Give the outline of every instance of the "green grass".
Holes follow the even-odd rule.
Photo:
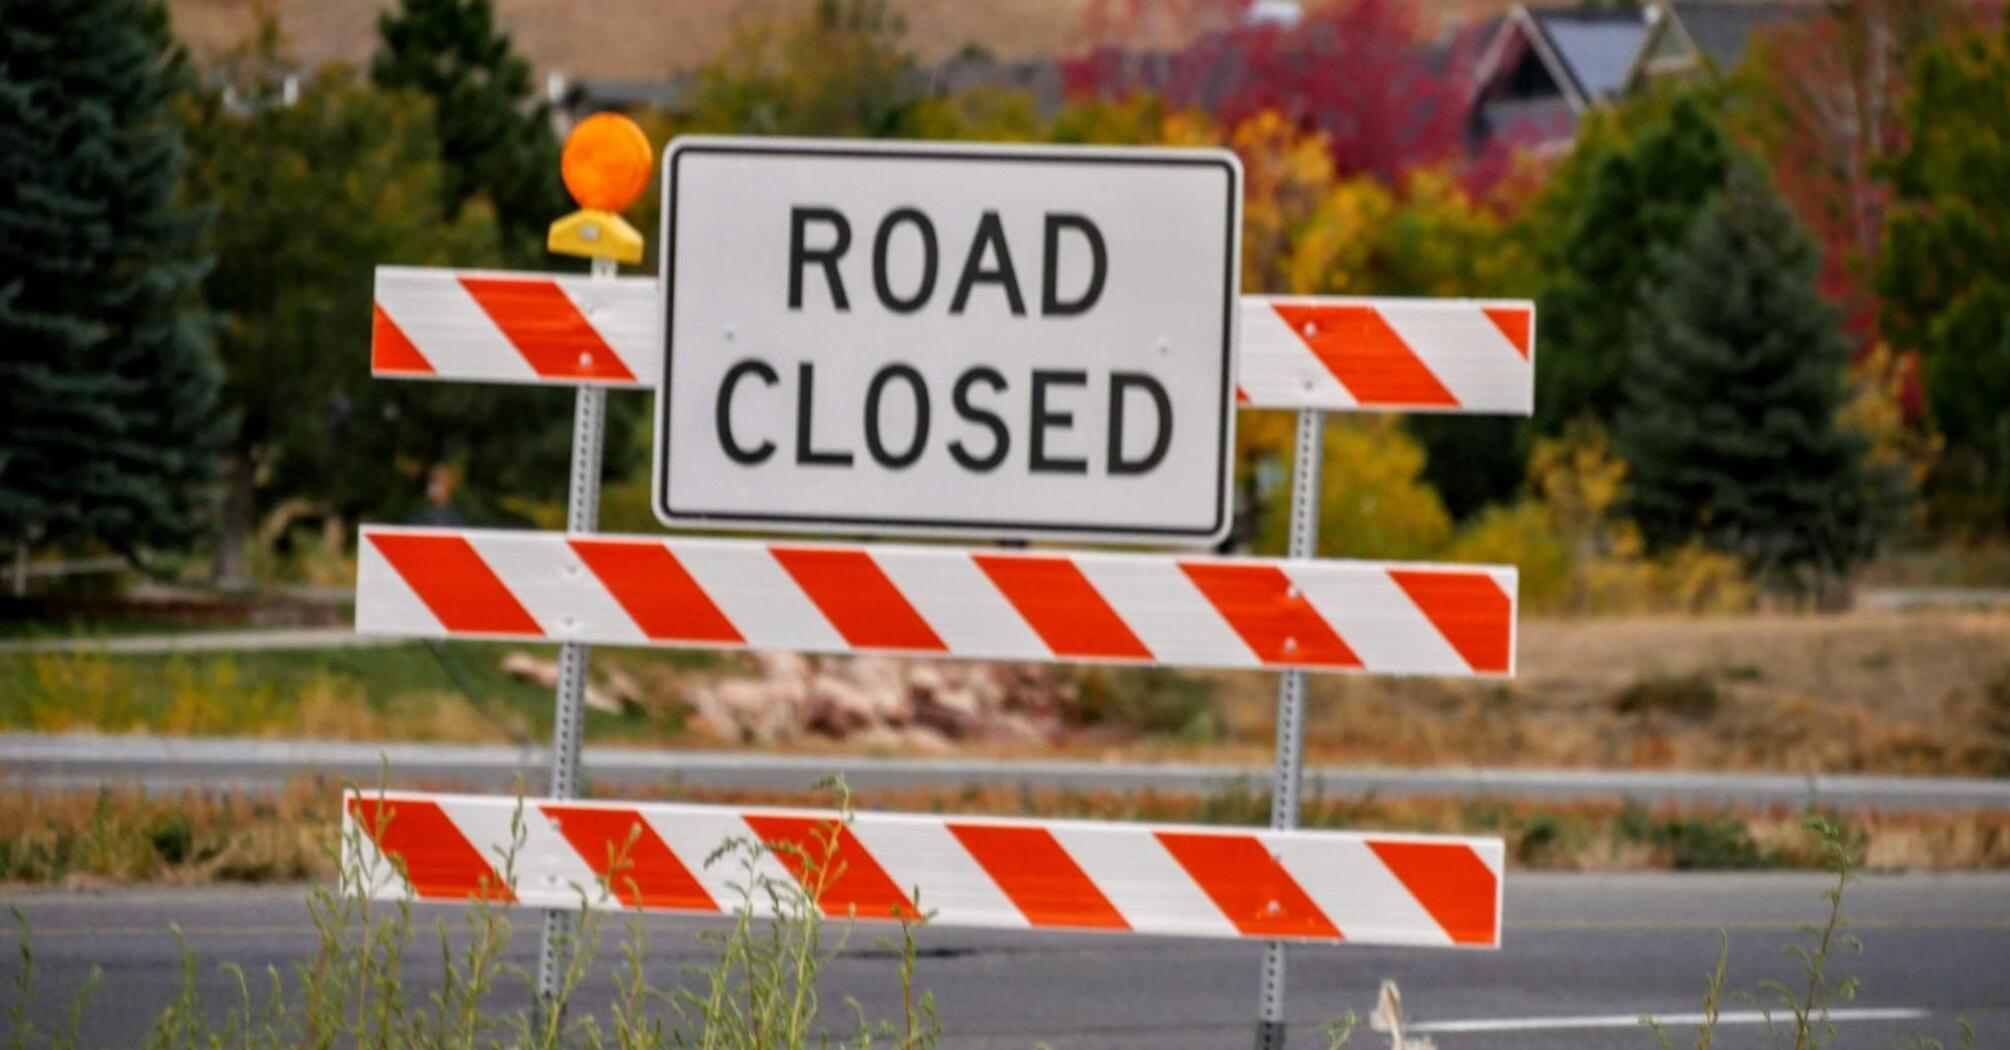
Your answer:
[[[200,654],[120,655],[101,653],[0,653],[0,729],[15,731],[85,731],[211,735],[308,735],[338,739],[493,740],[548,737],[553,714],[552,690],[510,678],[499,668],[505,653],[522,649],[555,660],[555,647],[449,641],[436,648],[420,643],[372,648]],[[648,685],[671,672],[728,665],[725,657],[699,651],[595,652],[595,668],[617,668]],[[588,732],[596,739],[662,739],[682,731],[682,718],[665,702],[625,716],[588,712]]]

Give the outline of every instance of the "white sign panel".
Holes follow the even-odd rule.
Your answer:
[[[666,152],[662,240],[665,350],[657,416],[656,513],[669,526],[1190,543],[1212,543],[1227,532],[1239,246],[1240,168],[1231,153],[1211,150],[1030,148],[926,143],[894,145],[779,139],[678,138]]]

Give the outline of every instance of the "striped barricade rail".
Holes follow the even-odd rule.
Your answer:
[[[1244,296],[1242,300],[1237,402],[1245,407],[1527,415],[1533,404],[1534,305],[1526,300],[1281,297]],[[582,276],[381,266],[376,275],[371,368],[380,377],[515,383],[595,384],[652,390],[660,380],[663,353],[657,279],[642,277],[597,280]]]
[[[532,800],[452,795],[352,793],[345,798],[345,864],[380,900],[475,901],[552,908],[632,909],[697,914],[769,909],[768,894],[748,890],[762,884],[798,886],[829,917],[888,921],[926,909],[932,924],[957,927],[1073,930],[1419,947],[1498,948],[1500,939],[1504,847],[1500,839],[1322,831],[1284,831],[1134,823],[861,813],[845,819],[832,812],[701,805]],[[724,848],[735,842],[759,845],[736,856]]]
[[[1514,672],[1516,575],[1514,568],[1094,552],[1020,551],[913,545],[819,544],[780,541],[365,526],[359,549],[356,624],[361,633],[421,637],[485,637],[642,646],[741,648],[844,654],[870,652],[1009,661],[1068,661],[1456,676],[1509,676]]]

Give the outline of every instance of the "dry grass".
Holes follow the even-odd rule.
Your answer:
[[[1321,677],[1313,680],[1308,748],[1314,762],[1381,765],[1460,764],[1998,775],[2010,768],[2010,673],[2010,613],[1921,612],[1810,616],[1767,615],[1711,618],[1637,618],[1525,622],[1518,678],[1508,683]],[[1226,726],[1236,757],[1260,762],[1268,750],[1275,688],[1272,675],[1220,674]]]
[[[332,879],[335,871],[328,849],[336,833],[338,789],[331,783],[300,779],[271,797],[212,792],[152,794],[136,788],[61,793],[26,789],[0,793],[0,882],[81,887],[110,883],[276,882]],[[1513,803],[1488,800],[1394,799],[1311,799],[1303,815],[1304,827],[1501,835],[1509,842],[1511,866],[1524,870],[1643,870],[1778,867],[1807,868],[1821,864],[1800,831],[1803,814],[1783,806],[1764,810],[1646,809],[1621,803]],[[914,789],[857,793],[859,809],[1239,825],[1265,824],[1269,802],[1261,795],[1090,794],[1055,791]],[[1851,819],[1873,871],[2010,870],[2010,812],[1859,814]],[[623,795],[723,804],[823,805],[824,793],[677,789]]]

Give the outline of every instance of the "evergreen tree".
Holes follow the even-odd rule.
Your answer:
[[[219,376],[208,315],[196,307],[192,293],[207,265],[197,246],[208,216],[181,205],[184,144],[170,107],[191,78],[159,0],[0,0],[0,541],[13,544],[101,542],[131,557],[186,540],[208,501],[216,453],[229,434],[229,420],[216,411]]]
[[[1609,425],[1619,407],[1628,361],[1630,316],[1660,250],[1681,245],[1702,205],[1724,186],[1731,150],[1706,98],[1689,93],[1676,98],[1661,117],[1637,132],[1631,143],[1609,149],[1590,174],[1589,185],[1579,194],[1556,254],[1557,276],[1540,297],[1536,411],[1539,433],[1555,434],[1585,415]]]
[[[289,103],[279,92],[285,70],[293,68],[275,23],[268,22],[220,67],[224,82],[184,108],[194,156],[190,188],[219,210],[212,238],[218,265],[206,283],[207,299],[223,318],[219,346],[229,371],[224,397],[243,423],[230,463],[218,569],[227,578],[235,574],[253,529],[271,537],[286,515],[400,521],[421,508],[428,474],[444,466],[465,480],[457,510],[476,521],[521,519],[503,508],[513,499],[550,500],[562,493],[569,456],[571,391],[375,380],[368,371],[374,267],[381,265],[474,265],[495,259],[497,230],[487,203],[477,200],[448,221],[439,192],[445,176],[431,104],[417,92],[376,90],[340,66],[323,67]],[[617,472],[633,465],[627,430],[610,433],[608,461]]]
[[[1878,274],[1884,331],[1898,349],[1921,351],[1926,389],[1934,421],[1948,439],[1951,469],[1941,482],[1993,497],[1999,521],[2010,506],[2010,142],[2004,134],[2006,108],[2010,108],[2010,22],[1998,34],[1956,37],[1926,53],[1914,71],[1915,90],[1904,109],[1906,147],[1893,167],[1895,195]]]
[[[536,96],[528,63],[514,52],[509,36],[498,28],[491,0],[401,0],[396,12],[379,16],[381,46],[371,62],[371,78],[381,88],[414,90],[432,99],[446,175],[441,188],[446,215],[452,220],[473,197],[484,196],[493,204],[507,257],[515,265],[537,265],[547,260],[543,248],[548,225],[571,210],[559,178],[559,151],[548,105]]]
[[[1764,580],[1820,592],[1874,550],[1889,509],[1865,463],[1868,441],[1839,426],[1850,347],[1839,316],[1818,294],[1816,249],[1756,162],[1739,161],[1724,191],[1707,205],[1678,251],[1660,252],[1650,292],[1643,297],[1632,321],[1636,336],[1617,431],[1618,448],[1631,466],[1630,510],[1651,543],[1664,548],[1696,539],[1739,557]]]

